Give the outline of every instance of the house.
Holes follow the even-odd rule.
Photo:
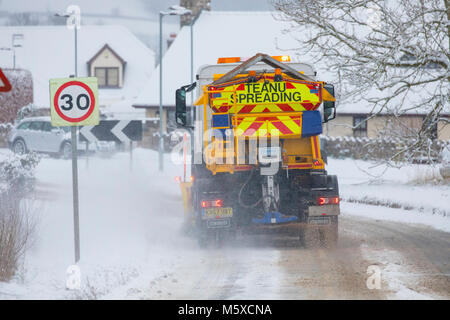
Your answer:
[[[415,105],[422,100],[415,100],[421,98],[422,90],[427,90],[431,93],[435,85],[432,83],[418,89],[411,87],[406,97],[400,96],[393,98],[392,105],[398,105],[397,115],[394,115],[391,109],[389,113],[384,110],[374,113],[371,107],[364,105],[364,101],[345,101],[341,103],[337,102],[337,115],[336,119],[324,125],[324,134],[331,136],[347,136],[375,138],[381,136],[383,131],[393,131],[403,136],[414,136],[424,122],[429,111],[429,106],[425,106],[408,110],[401,106]],[[450,126],[448,122],[450,119],[450,109],[448,108],[439,116],[446,120],[439,121],[432,129],[432,136],[440,140],[450,140]],[[375,96],[380,94],[373,89],[366,93],[367,96]]]
[[[194,73],[203,65],[216,63],[218,57],[250,57],[260,52],[272,55],[290,55],[292,62],[304,62],[314,64],[314,57],[299,56],[295,49],[299,45],[294,34],[285,31],[292,28],[292,23],[280,20],[277,12],[235,12],[211,11],[203,10],[197,19],[193,28],[194,58]],[[163,131],[167,132],[175,128],[174,121],[175,90],[183,85],[189,84],[191,80],[190,69],[190,26],[183,26],[173,43],[167,51],[163,58],[163,94],[162,98],[163,108]],[[349,103],[338,104],[337,119],[325,125],[324,134],[335,136],[362,136],[375,137],[384,124],[393,115],[385,114],[375,117],[371,116],[371,108],[362,102]],[[159,117],[159,68],[158,66],[150,79],[149,90],[143,91],[133,103],[133,108],[146,110],[147,117]],[[419,127],[424,119],[427,110],[420,110],[416,112],[410,112],[401,117],[406,127]],[[436,129],[436,134],[439,139],[450,140],[450,125],[441,121]],[[333,83],[334,75],[316,64],[318,79]],[[353,128],[367,117],[372,118],[357,128]],[[449,111],[444,116],[449,118]]]
[[[77,68],[79,77],[93,76],[98,78],[99,86],[99,104],[101,113],[106,117],[127,118],[145,118],[145,112],[131,107],[133,101],[142,91],[149,90],[148,83],[154,69],[155,54],[139,40],[126,27],[109,25],[97,26],[86,26],[82,25],[78,32]],[[10,47],[13,35],[22,35],[21,47],[15,48],[15,67],[31,71],[33,81],[33,104],[38,107],[49,110],[49,78],[64,78],[74,74],[75,60],[74,31],[64,26],[23,26],[19,27],[0,27],[0,47]],[[12,69],[14,56],[12,51],[0,51],[0,66]]]

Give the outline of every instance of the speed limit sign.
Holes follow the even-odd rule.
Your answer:
[[[99,121],[98,94],[98,86],[96,77],[87,77],[83,78],[74,78],[50,79],[50,94],[51,116],[51,122],[53,126],[62,126],[97,125]]]

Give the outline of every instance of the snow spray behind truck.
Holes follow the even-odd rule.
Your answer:
[[[288,56],[269,56],[265,54],[258,54],[242,62],[240,58],[219,58],[217,64],[204,66],[199,69],[196,83],[184,86],[176,91],[176,121],[179,126],[191,129],[193,140],[200,140],[202,153],[199,162],[198,150],[193,150],[191,166],[192,181],[181,184],[185,203],[185,215],[201,246],[214,242],[221,243],[229,236],[234,236],[237,230],[261,230],[286,227],[297,236],[308,247],[322,244],[334,246],[338,238],[339,193],[337,177],[327,174],[321,153],[319,136],[322,132],[322,124],[335,118],[334,86],[315,79],[316,72],[309,64],[291,63]],[[199,97],[195,104],[196,114],[195,128],[187,124],[186,92],[193,90],[197,86]]]

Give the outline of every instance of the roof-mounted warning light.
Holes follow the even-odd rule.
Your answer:
[[[217,64],[230,63],[234,63],[246,61],[249,58],[241,57],[221,57],[217,59]],[[283,56],[272,56],[272,58],[281,62],[290,62],[291,60],[290,56],[286,55],[281,55]]]
[[[291,60],[290,56],[286,55],[281,55],[283,56],[272,56],[272,58],[281,62],[291,62]]]
[[[275,70],[274,81],[282,81],[282,73],[280,68],[276,68]]]
[[[248,74],[249,78],[248,77],[248,82],[256,82],[257,80],[256,75],[256,71],[252,70],[249,70]]]
[[[229,63],[233,63],[240,62],[241,60],[241,58],[239,57],[221,57],[217,59],[217,64]]]

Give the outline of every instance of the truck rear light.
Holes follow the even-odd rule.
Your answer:
[[[201,207],[204,208],[218,207],[222,207],[223,205],[223,200],[221,199],[218,199],[214,200],[205,200],[201,201]]]
[[[181,182],[181,176],[176,176],[175,179],[176,182],[179,183]]]
[[[333,197],[318,197],[317,200],[317,205],[326,205],[335,204],[339,204],[339,197],[337,196]]]
[[[331,200],[331,204],[339,204],[340,200],[339,197],[332,197]]]
[[[313,161],[313,165],[316,166],[320,166],[321,163],[320,162],[318,159],[314,159]]]

